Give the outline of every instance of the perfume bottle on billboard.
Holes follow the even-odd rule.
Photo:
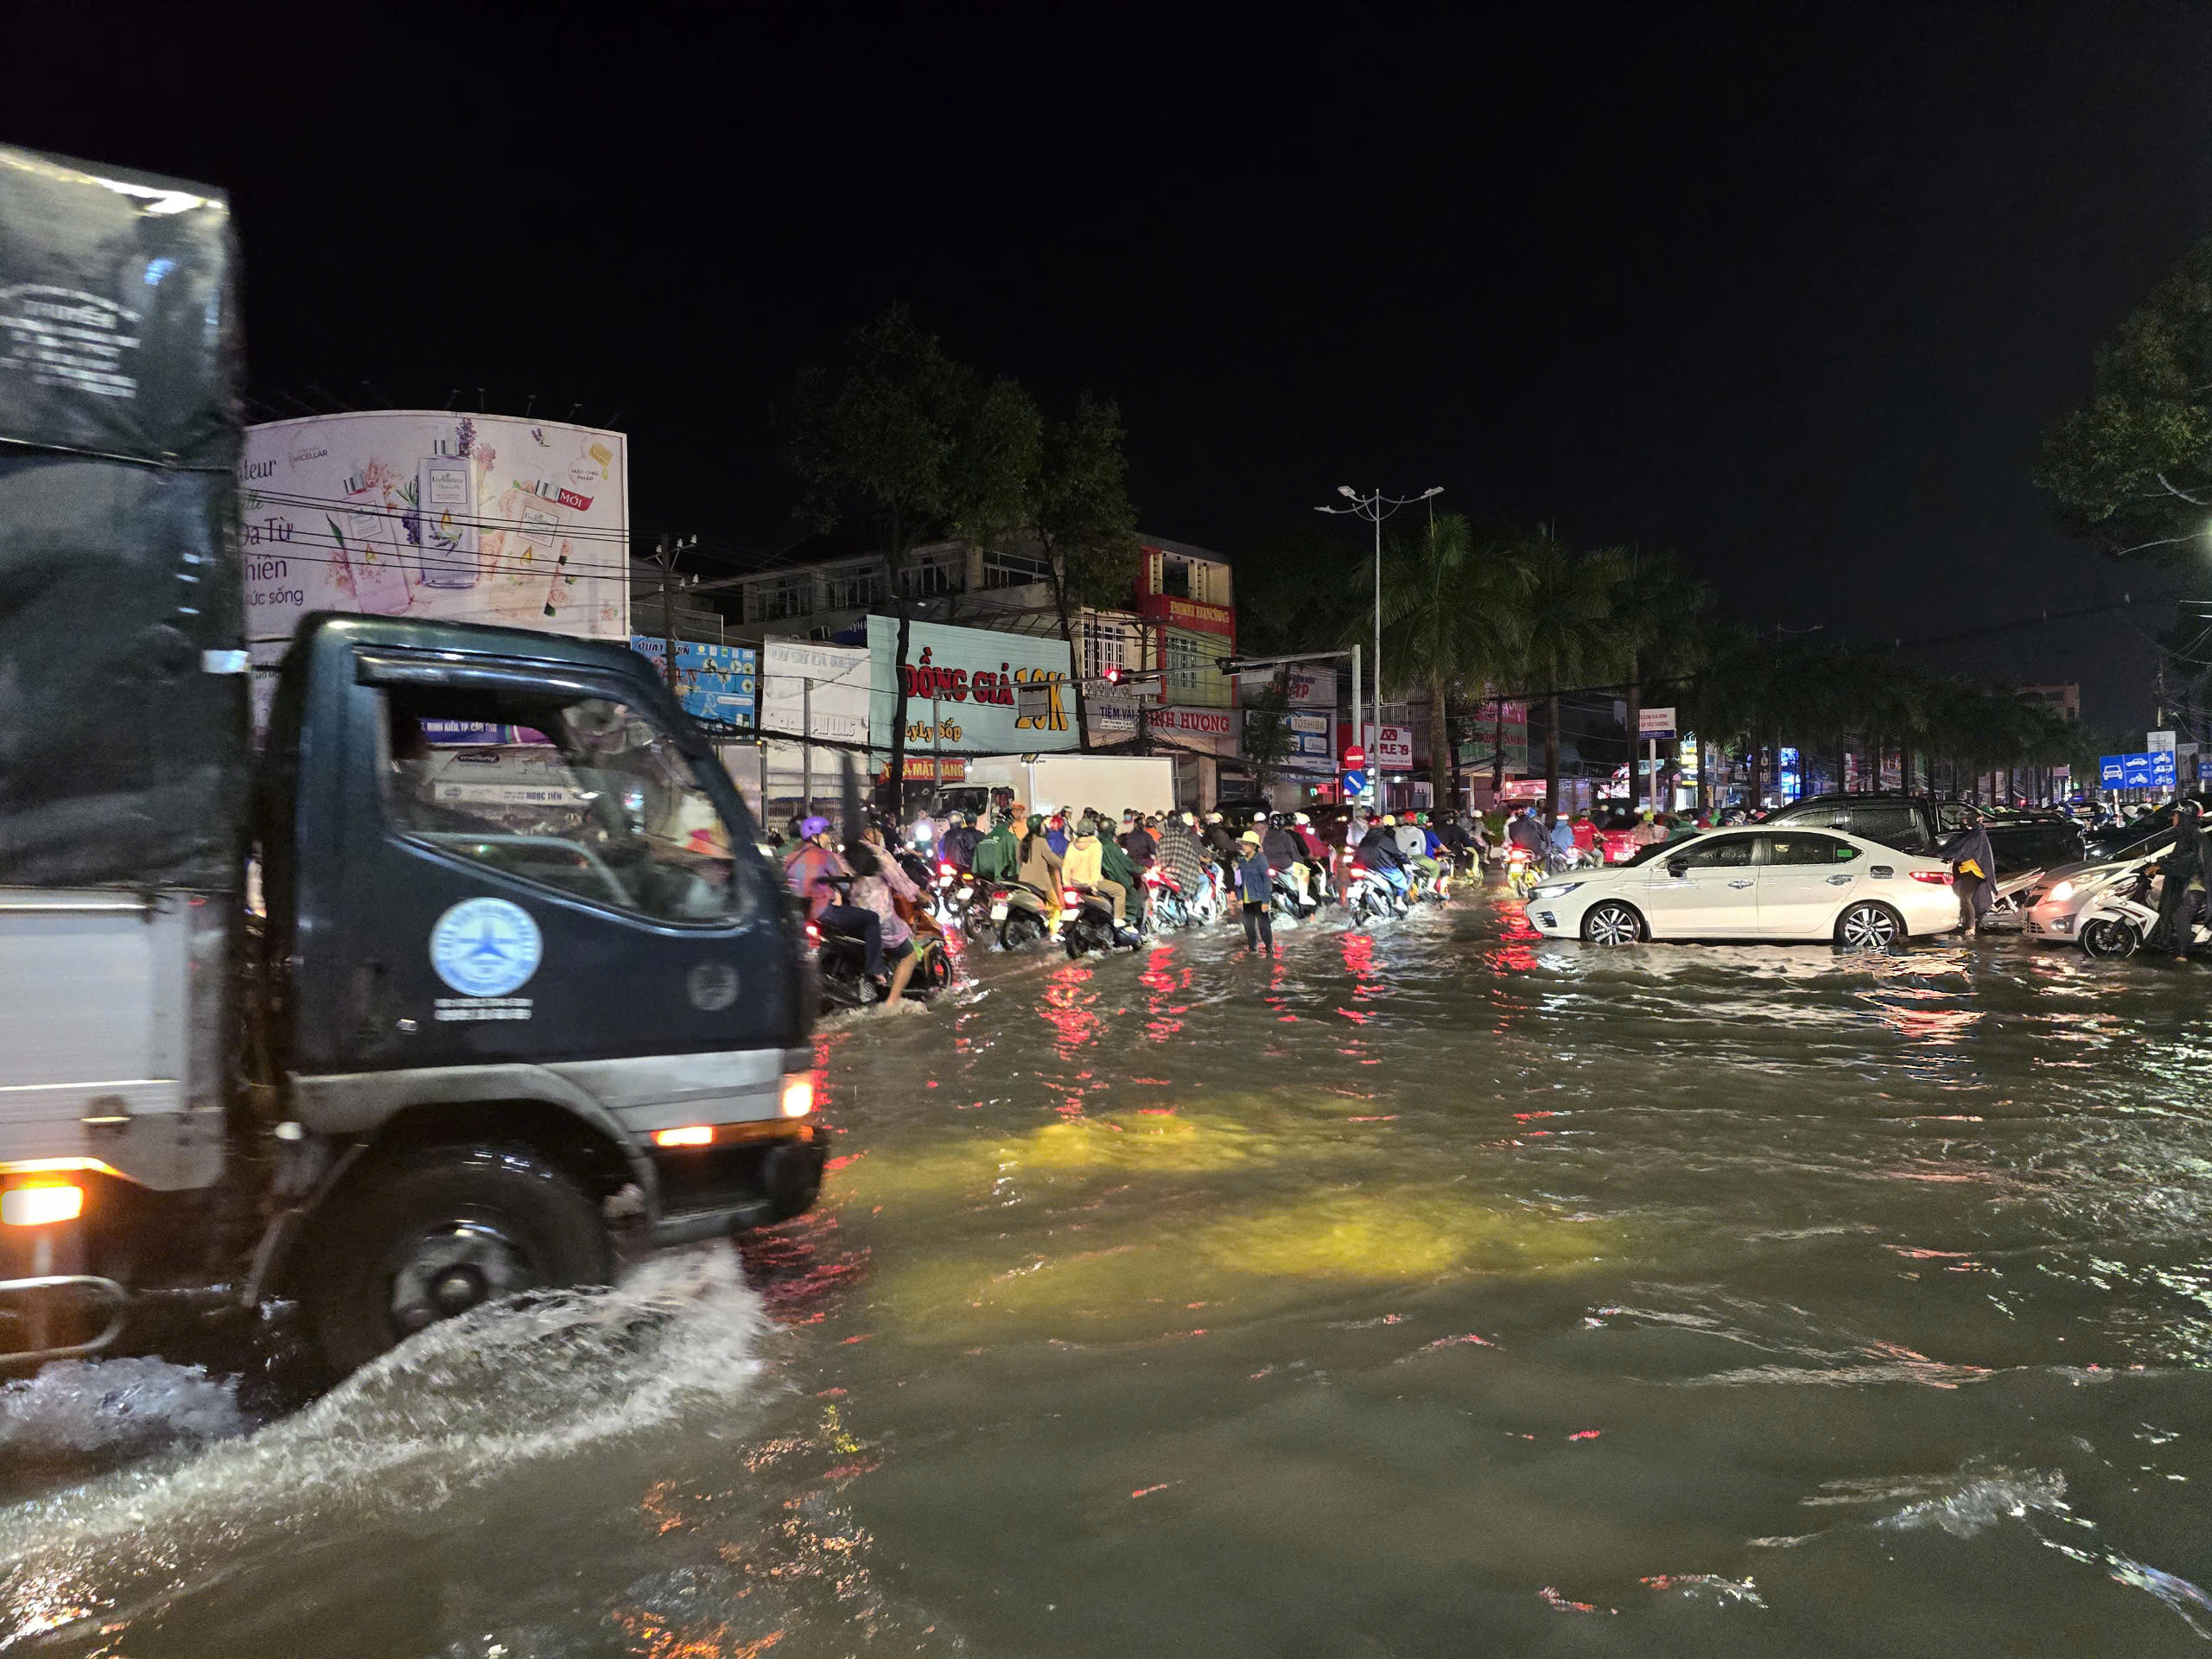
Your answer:
[[[334,572],[342,590],[350,593],[353,608],[367,614],[399,615],[410,607],[412,591],[393,538],[393,519],[381,511],[381,493],[363,478],[349,478],[342,512],[325,518],[334,545]]]
[[[480,571],[474,467],[468,457],[456,453],[453,441],[440,438],[434,442],[435,454],[421,461],[418,469],[418,507],[421,525],[420,580],[423,586],[448,589],[465,589],[475,587]]]

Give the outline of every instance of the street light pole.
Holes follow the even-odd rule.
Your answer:
[[[1442,493],[1442,486],[1432,486],[1420,495],[1404,498],[1389,497],[1378,490],[1363,497],[1348,485],[1341,485],[1338,492],[1352,504],[1348,506],[1318,506],[1315,511],[1332,516],[1354,515],[1368,519],[1374,526],[1374,597],[1372,681],[1374,747],[1377,752],[1365,756],[1376,804],[1381,803],[1379,752],[1382,725],[1381,621],[1382,521],[1397,510],[1416,501],[1430,500]],[[1356,740],[1363,749],[1369,747],[1362,733],[1357,689],[1351,714]],[[1441,734],[1443,726],[1442,710],[1433,712]]]

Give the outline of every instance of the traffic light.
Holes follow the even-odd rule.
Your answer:
[[[1122,669],[1118,665],[1108,665],[1104,671],[1104,677],[1109,683],[1119,684],[1122,677]]]

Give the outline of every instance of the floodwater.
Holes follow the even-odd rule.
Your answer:
[[[1988,942],[1854,958],[1826,949],[1652,947],[1609,953],[1529,938],[1509,906],[1476,899],[1362,934],[1306,928],[1272,963],[1240,959],[1225,931],[1109,961],[990,957],[957,1007],[825,1033],[828,1114],[842,1133],[823,1207],[747,1249],[707,1246],[649,1262],[613,1294],[551,1297],[444,1325],[302,1411],[259,1423],[220,1379],[139,1360],[65,1370],[1,1393],[0,1652],[118,1655],[1156,1655],[2199,1653],[2212,1638],[2212,1050],[2205,971]]]

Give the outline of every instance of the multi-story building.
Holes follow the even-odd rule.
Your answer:
[[[2079,723],[2081,709],[2080,689],[2077,683],[2056,684],[2030,685],[2018,688],[2017,695],[2022,698],[2037,701],[2070,722]]]
[[[1236,650],[1231,568],[1217,553],[1147,536],[1128,607],[1087,607],[1071,620],[1076,673],[1086,681],[1086,743],[1090,747],[1141,748],[1178,756],[1179,798],[1210,803],[1221,791],[1221,772],[1238,771],[1235,683],[1217,664]],[[910,554],[898,578],[912,617],[917,620],[1032,635],[1057,635],[1059,626],[1044,558],[1037,550],[988,550],[957,542],[924,545]],[[825,642],[863,639],[868,614],[891,614],[894,606],[890,563],[880,555],[864,555],[772,570],[734,585],[731,638],[757,640],[767,635],[800,634]],[[1157,699],[1102,689],[1110,670],[1160,678]]]

